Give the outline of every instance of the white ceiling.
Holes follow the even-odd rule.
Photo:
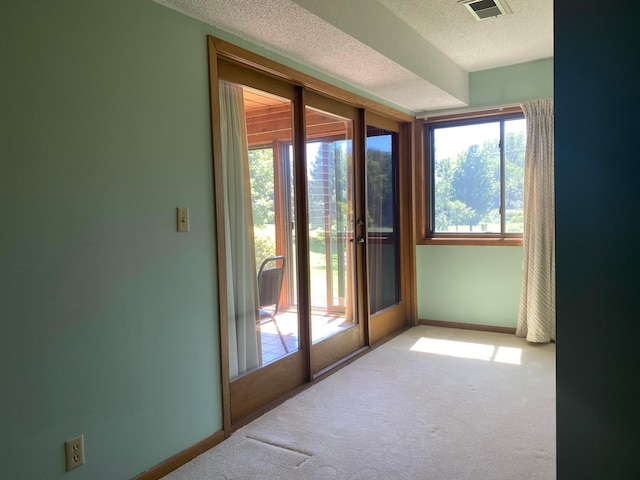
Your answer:
[[[553,57],[553,0],[506,0],[513,13],[502,17],[478,21],[471,16],[463,5],[454,0],[377,0],[393,12],[428,41],[467,71],[471,72]]]
[[[476,71],[553,57],[553,0],[507,0],[512,14],[477,22],[459,0],[153,0],[159,3],[352,85],[375,96],[414,112],[466,106],[468,99],[468,73]]]

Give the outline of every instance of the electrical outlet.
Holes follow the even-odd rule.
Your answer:
[[[82,465],[85,463],[84,454],[84,447],[83,434],[77,437],[65,442],[66,466],[66,471],[70,471],[77,467]]]
[[[185,207],[177,207],[177,232],[189,232],[189,209]]]

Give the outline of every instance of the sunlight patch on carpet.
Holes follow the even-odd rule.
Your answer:
[[[476,343],[422,337],[409,349],[412,351],[442,355],[452,356],[460,358],[472,359],[519,365],[521,364],[522,349],[518,348],[498,346]]]
[[[496,362],[513,364],[516,365],[521,365],[522,349],[518,348],[499,346],[497,350],[493,360]]]

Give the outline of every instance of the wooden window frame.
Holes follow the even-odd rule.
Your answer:
[[[521,107],[510,107],[466,113],[439,116],[426,119],[419,119],[416,123],[418,136],[416,140],[415,193],[416,230],[417,236],[416,241],[417,245],[500,246],[523,246],[523,235],[519,233],[479,233],[468,232],[454,233],[444,232],[434,233],[432,227],[433,209],[431,191],[433,162],[429,134],[429,127],[445,123],[451,125],[467,123],[471,125],[474,121],[505,120],[517,114],[523,114]],[[500,189],[504,189],[503,184]]]

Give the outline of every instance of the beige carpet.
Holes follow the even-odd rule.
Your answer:
[[[411,329],[237,431],[228,439],[167,476],[166,480],[277,479],[400,480],[404,479],[491,480],[555,480],[555,345],[533,345],[511,335],[423,326]]]

